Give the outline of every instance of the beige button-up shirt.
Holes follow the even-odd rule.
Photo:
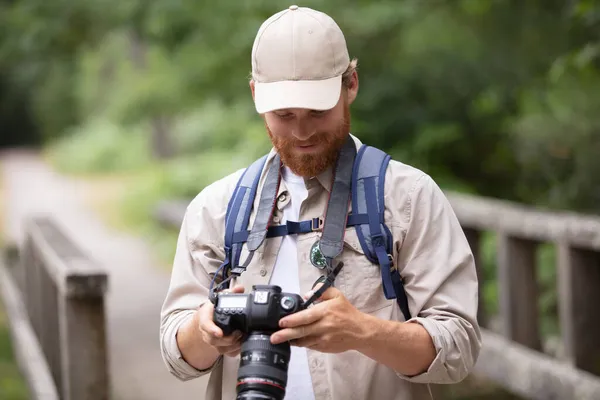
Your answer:
[[[438,355],[425,373],[411,377],[404,376],[357,351],[349,351],[338,354],[326,354],[308,349],[308,360],[316,400],[364,400],[373,399],[402,400],[430,398],[428,384],[458,382],[467,376],[477,360],[481,345],[480,331],[477,321],[478,287],[473,255],[458,220],[443,193],[430,176],[411,166],[392,160],[387,168],[385,187],[385,221],[394,238],[394,260],[403,278],[413,323],[420,323],[432,337]],[[224,220],[228,202],[243,169],[208,186],[189,204],[180,231],[169,290],[161,312],[160,343],[164,361],[171,373],[181,380],[188,380],[210,373],[206,400],[233,400],[236,396],[236,381],[239,358],[221,357],[209,370],[199,371],[186,363],[178,349],[176,335],[178,328],[207,298],[212,277],[224,259]],[[358,310],[386,320],[405,321],[395,299],[387,300],[383,292],[380,267],[370,262],[364,254],[354,228],[349,226],[345,232],[343,253],[337,258],[345,263],[334,284]],[[268,284],[282,237],[268,238],[257,251],[247,269],[233,285],[241,282],[249,292],[253,284]],[[315,178],[306,179],[308,196],[300,208],[300,221],[321,216],[328,201],[332,171],[328,170]],[[311,264],[308,253],[321,232],[298,235],[297,246],[301,295],[309,290],[322,272]],[[275,225],[289,200],[286,187],[282,180],[273,217]],[[259,187],[259,193],[268,167],[275,153],[270,151]],[[239,260],[245,260],[247,253],[245,247]],[[260,195],[256,195],[254,210],[258,207]],[[358,148],[362,142],[352,136]],[[251,215],[249,228],[254,220]]]

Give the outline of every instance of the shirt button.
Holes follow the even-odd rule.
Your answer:
[[[261,269],[260,272],[260,274],[262,277],[266,276],[267,272],[265,269]]]
[[[286,201],[287,197],[288,196],[284,193],[283,193],[279,196],[278,200],[281,202],[282,202]]]

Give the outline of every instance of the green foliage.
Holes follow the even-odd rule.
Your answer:
[[[71,173],[103,173],[121,171],[129,171],[141,168],[149,164],[151,160],[147,148],[147,127],[137,127],[129,129],[115,124],[105,119],[88,120],[88,122],[52,145],[48,151],[50,158],[61,171]]]
[[[523,195],[533,199],[536,203],[554,208],[575,209],[590,212],[597,212],[600,201],[600,175],[591,171],[600,171],[600,137],[598,133],[600,126],[600,118],[597,111],[600,106],[600,82],[597,78],[596,67],[590,64],[597,58],[597,47],[586,47],[580,51],[558,60],[548,74],[548,78],[524,94],[522,103],[523,115],[514,121],[513,134],[520,145],[516,154],[524,167],[520,189]]]
[[[597,110],[600,106],[599,38],[600,6],[599,1],[417,0],[307,0],[303,5],[332,14],[345,33],[351,56],[359,59],[360,92],[352,108],[352,131],[366,143],[385,149],[397,159],[425,170],[445,188],[551,207],[600,213],[600,121]],[[22,113],[48,140],[52,139],[51,157],[62,170],[73,172],[137,171],[141,178],[127,192],[124,217],[147,232],[167,254],[173,247],[173,235],[156,228],[148,218],[157,200],[167,197],[193,197],[207,184],[245,165],[268,150],[269,144],[261,119],[255,114],[248,86],[251,48],[256,32],[264,19],[288,5],[274,0],[248,0],[216,2],[159,0],[154,2],[105,0],[59,1],[26,0],[0,3],[0,123],[8,118],[17,102],[28,102]],[[557,332],[554,252],[550,246],[540,248],[540,309],[543,314],[542,331],[547,334]],[[494,234],[483,239],[485,301],[491,312],[497,311]],[[154,125],[158,119],[168,121],[167,131],[178,157],[159,161],[152,157]]]
[[[308,0],[304,5],[332,14],[344,31],[351,55],[358,58],[361,86],[352,114],[352,131],[367,143],[381,147],[400,160],[425,170],[446,187],[530,203],[598,212],[598,191],[588,189],[599,185],[588,171],[598,169],[595,139],[590,137],[596,128],[597,88],[600,83],[597,61],[599,3],[592,1],[565,2],[553,0],[528,2],[476,0],[422,2],[413,0],[341,1]],[[225,2],[169,1],[82,1],[70,6],[63,0],[50,7],[40,0],[0,4],[0,69],[13,86],[30,93],[34,120],[47,139],[62,136],[91,129],[130,132],[133,127],[146,127],[149,137],[154,119],[168,120],[171,133],[183,129],[187,134],[170,133],[183,155],[201,153],[205,146],[228,149],[235,139],[249,145],[258,137],[257,150],[264,147],[259,118],[255,115],[247,82],[252,44],[260,22],[284,6],[276,0]],[[229,113],[210,113],[211,107],[229,109]],[[108,168],[90,157],[91,167]],[[119,169],[120,157],[112,157]],[[99,125],[119,128],[95,128]],[[568,139],[565,131],[574,132]]]

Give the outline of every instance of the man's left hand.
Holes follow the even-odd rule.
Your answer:
[[[364,322],[366,315],[354,307],[338,289],[330,287],[320,296],[320,302],[309,308],[298,312],[281,319],[280,324],[282,329],[271,335],[271,343],[278,344],[288,340],[292,346],[305,347],[327,353],[338,353],[353,349],[365,336],[369,325]],[[305,295],[305,299],[312,295],[312,291]],[[319,287],[314,287],[315,292]]]

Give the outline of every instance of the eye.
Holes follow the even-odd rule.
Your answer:
[[[294,117],[294,114],[290,112],[287,112],[283,113],[275,113],[279,118],[284,119],[290,119]]]
[[[311,113],[312,116],[317,118],[321,117],[325,115],[327,111],[323,110],[312,110]]]

